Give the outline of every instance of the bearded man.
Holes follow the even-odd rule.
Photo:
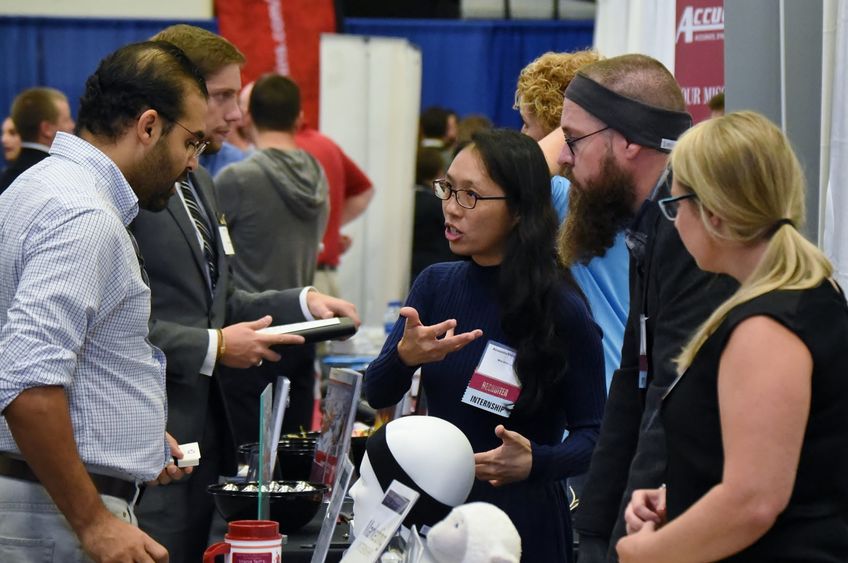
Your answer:
[[[581,218],[585,212],[609,214],[605,198],[588,200],[584,195],[585,190],[570,190],[571,184],[561,173],[557,160],[562,147],[562,134],[559,129],[564,91],[581,67],[601,59],[600,54],[591,50],[564,53],[548,52],[528,64],[520,73],[516,88],[514,109],[519,110],[523,124],[521,132],[539,141],[544,150],[547,142],[553,144],[552,150],[546,152],[546,158],[552,173],[551,190],[553,203],[561,223],[566,218],[570,204]],[[600,221],[605,231],[602,239],[594,236],[593,232],[569,233],[564,240],[571,241],[579,234],[579,245],[573,248],[586,250],[562,257],[584,294],[596,323],[603,332],[603,343],[606,386],[608,390],[614,371],[618,368],[623,337],[629,306],[629,292],[628,279],[629,257],[624,238],[622,221]],[[593,228],[593,224],[578,220],[567,223],[571,231],[584,225]],[[579,494],[581,487],[579,477],[569,478],[569,486]]]
[[[670,194],[671,175],[666,159],[678,136],[692,124],[679,87],[671,73],[654,58],[634,54],[611,58],[582,67],[565,92],[561,121],[564,142],[558,160],[571,184],[568,215],[561,234],[560,251],[565,263],[571,264],[603,255],[623,229],[630,258],[630,305],[621,354],[621,364],[612,379],[605,415],[574,525],[580,533],[580,562],[617,561],[614,544],[624,533],[623,510],[634,489],[660,487],[665,469],[665,436],[657,415],[664,394],[676,375],[673,360],[697,326],[736,289],[731,279],[701,272],[683,246],[672,223],[662,218],[656,201]]]

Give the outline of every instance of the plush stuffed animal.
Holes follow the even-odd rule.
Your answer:
[[[521,539],[510,519],[502,510],[491,504],[479,502],[456,506],[446,518],[432,527],[427,537],[427,548],[433,558],[439,563],[518,563],[521,555]]]

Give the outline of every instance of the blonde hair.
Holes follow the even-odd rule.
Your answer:
[[[767,239],[767,247],[757,267],[732,296],[726,301],[702,324],[676,360],[678,373],[683,373],[691,364],[701,347],[732,309],[759,296],[775,290],[797,290],[815,287],[833,275],[832,265],[820,250],[791,225],[777,223],[782,219],[788,219],[797,227],[802,226],[805,216],[805,179],[800,164],[785,135],[765,117],[755,112],[744,111],[705,121],[686,132],[679,140],[670,157],[675,180],[684,189],[695,194],[700,203],[702,221],[706,229],[716,237],[745,244]],[[708,220],[709,212],[720,217],[725,228],[724,232],[718,233]]]
[[[600,55],[595,50],[584,50],[568,53],[547,52],[528,64],[521,72],[518,79],[513,109],[519,109],[523,106],[536,117],[547,133],[559,127],[562,108],[564,91],[581,67],[600,60]]]

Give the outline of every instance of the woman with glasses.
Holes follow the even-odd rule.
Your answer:
[[[701,269],[729,274],[741,283],[738,291],[720,306],[696,332],[677,359],[679,377],[664,397],[661,413],[667,436],[667,477],[665,489],[636,491],[625,513],[629,535],[617,544],[621,562],[754,561],[838,562],[848,555],[848,461],[848,310],[842,291],[832,278],[833,268],[821,251],[797,230],[804,218],[805,183],[799,163],[783,133],[759,113],[742,112],[703,122],[682,136],[671,156],[674,178],[672,196],[659,202],[666,217],[673,220],[683,242]]]
[[[442,200],[446,237],[453,252],[471,260],[436,264],[423,271],[416,280],[401,314],[382,351],[366,372],[364,386],[367,398],[374,408],[395,405],[409,388],[413,372],[420,367],[430,415],[446,419],[463,430],[475,451],[477,481],[468,501],[487,501],[505,510],[522,536],[523,561],[571,561],[571,538],[568,506],[559,480],[586,471],[599,430],[605,398],[602,351],[599,332],[571,275],[558,266],[555,255],[557,221],[551,203],[547,166],[540,148],[532,139],[512,130],[479,131],[470,144],[455,157],[444,178],[434,182],[434,194]],[[563,430],[569,430],[568,438],[562,443]],[[512,385],[497,377],[515,380]]]

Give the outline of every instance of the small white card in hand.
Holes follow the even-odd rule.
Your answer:
[[[183,454],[183,458],[175,460],[179,468],[191,467],[199,465],[201,455],[199,445],[196,441],[191,443],[181,444],[179,447]]]
[[[508,346],[490,340],[487,344],[478,366],[471,378],[462,398],[462,402],[504,417],[509,417],[512,409],[521,392],[521,385],[514,371],[514,366],[516,351]]]
[[[373,511],[362,535],[357,537],[342,559],[340,563],[372,563],[376,562],[419,497],[419,493],[393,479],[380,504]]]

